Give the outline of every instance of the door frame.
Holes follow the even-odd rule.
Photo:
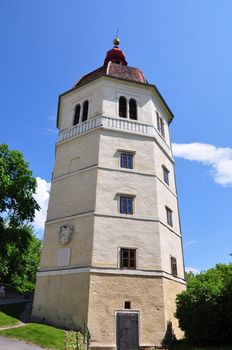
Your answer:
[[[115,349],[117,349],[117,314],[121,314],[122,313],[127,314],[131,313],[139,315],[138,316],[138,342],[140,347],[141,334],[140,319],[140,310],[126,309],[122,309],[124,310],[115,310],[115,330],[114,337],[115,345]]]

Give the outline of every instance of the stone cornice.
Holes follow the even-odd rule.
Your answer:
[[[151,277],[164,278],[178,282],[182,284],[187,284],[183,278],[174,276],[168,272],[160,270],[143,270],[141,269],[131,270],[115,268],[96,267],[86,266],[83,267],[74,267],[63,269],[44,270],[40,270],[37,274],[38,277],[54,276],[59,275],[75,274],[82,273],[99,274],[118,275],[122,275],[138,277]]]

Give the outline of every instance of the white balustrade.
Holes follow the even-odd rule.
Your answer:
[[[163,141],[159,134],[153,126],[139,123],[134,121],[124,119],[114,118],[103,116],[99,116],[94,118],[93,118],[74,126],[59,133],[59,142],[66,140],[75,136],[86,132],[90,130],[95,128],[102,127],[110,129],[118,129],[133,133],[145,134],[153,137],[165,148],[166,152],[170,153],[170,149],[164,140]]]

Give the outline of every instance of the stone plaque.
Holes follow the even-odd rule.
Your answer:
[[[68,266],[70,263],[71,248],[61,248],[63,249],[59,249],[58,254],[58,266]]]

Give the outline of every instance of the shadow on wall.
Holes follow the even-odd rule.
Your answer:
[[[176,339],[172,326],[172,322],[170,321],[167,322],[167,327],[164,338],[163,337],[162,344],[162,348],[167,349],[165,348],[169,349],[173,342],[177,340]]]

